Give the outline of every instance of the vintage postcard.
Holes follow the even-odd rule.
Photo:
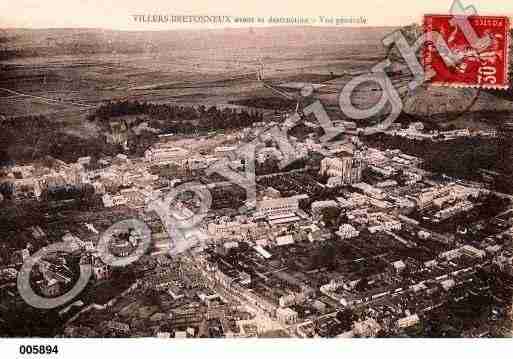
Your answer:
[[[309,3],[263,0],[243,3],[232,0],[182,2],[115,0],[21,0],[0,5],[0,358],[121,355],[177,355],[188,350],[204,350],[203,355],[238,355],[229,346],[240,342],[252,356],[279,342],[300,355],[332,355],[336,345],[359,345],[359,338],[428,339],[429,349],[401,349],[401,340],[391,353],[418,352],[433,357],[442,338],[510,338],[513,333],[513,95],[511,73],[511,22],[513,3],[496,0],[484,1],[440,0],[435,3],[408,0]],[[382,356],[386,347],[366,345],[363,349]],[[213,347],[212,337],[228,346]]]

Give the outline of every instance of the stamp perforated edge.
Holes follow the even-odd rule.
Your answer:
[[[504,20],[504,24],[506,37],[505,46],[504,73],[504,84],[498,84],[494,85],[490,84],[472,84],[457,82],[442,82],[430,83],[428,80],[427,84],[431,86],[459,88],[471,88],[495,90],[508,90],[511,86],[509,70],[510,62],[510,43],[511,39],[510,28],[510,20],[508,16],[502,16],[474,15],[474,17],[493,18],[499,18]],[[442,14],[424,14],[423,17],[422,29],[425,34],[426,28],[426,19],[436,17],[449,18],[454,15]],[[424,70],[426,70],[424,59],[425,54],[423,52],[422,57]]]

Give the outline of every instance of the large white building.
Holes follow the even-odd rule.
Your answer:
[[[288,197],[290,198],[285,198],[267,199],[259,201],[258,200],[256,208],[257,211],[256,216],[270,217],[280,215],[293,213],[297,211],[299,207],[299,203],[297,197]]]
[[[325,158],[321,161],[320,174],[322,175],[326,175],[330,177],[340,177],[342,183],[347,184],[357,183],[360,182],[362,177],[363,163],[362,159],[358,156],[349,156],[338,158]]]
[[[478,189],[467,187],[457,184],[449,184],[447,185],[441,185],[428,188],[419,193],[415,200],[419,209],[423,209],[435,205],[439,207],[443,205],[444,203],[459,200],[464,200],[471,196],[476,198],[481,191]]]
[[[450,192],[450,186],[437,186],[422,190],[415,199],[418,208],[423,209],[428,207],[432,205],[434,200],[448,195]]]
[[[153,163],[157,163],[162,164],[175,162],[180,163],[188,158],[189,154],[188,150],[179,147],[175,147],[173,144],[165,143],[157,143],[147,150],[145,152],[145,157],[146,161]]]
[[[348,239],[356,237],[361,233],[352,226],[353,225],[347,224],[342,224],[339,228],[339,230],[335,233],[342,239]]]
[[[413,314],[406,317],[401,318],[396,322],[398,327],[401,328],[405,328],[410,327],[417,324],[420,320],[417,314]]]
[[[192,170],[196,170],[205,169],[215,162],[219,161],[219,158],[212,156],[200,156],[202,157],[195,156],[197,157],[193,157],[189,158],[183,162],[183,166],[188,169]]]
[[[384,231],[399,230],[403,227],[402,226],[401,222],[395,218],[385,213],[378,212],[376,213],[369,213],[369,223],[370,225],[368,229],[372,233]]]
[[[278,308],[276,311],[276,316],[279,321],[284,324],[293,324],[297,322],[298,318],[298,313],[292,309],[288,307],[284,308]]]
[[[215,223],[213,222],[208,224],[208,233],[215,238],[219,237],[223,237],[244,236],[252,232],[257,230],[257,224],[253,222],[242,223],[238,221],[223,221],[225,222]]]
[[[471,202],[467,201],[461,201],[452,206],[443,209],[437,212],[436,212],[434,216],[436,220],[444,220],[449,218],[459,213],[461,213],[469,210],[473,208],[474,206]]]

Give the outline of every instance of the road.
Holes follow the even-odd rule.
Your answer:
[[[295,335],[291,327],[285,326],[280,323],[269,316],[266,312],[240,297],[233,294],[226,288],[218,282],[205,275],[199,264],[194,257],[188,256],[187,255],[186,260],[195,267],[212,289],[218,293],[222,297],[226,300],[227,299],[232,302],[241,303],[244,308],[249,312],[256,316],[250,321],[245,321],[246,324],[253,324],[257,325],[259,333],[272,330],[283,330],[291,335]]]
[[[60,104],[67,105],[76,106],[84,108],[84,110],[89,109],[91,109],[97,107],[96,105],[91,105],[77,102],[65,101],[50,98],[23,93],[9,89],[5,88],[0,88],[1,91],[5,91],[14,95],[28,97],[43,101],[43,102],[51,104]]]

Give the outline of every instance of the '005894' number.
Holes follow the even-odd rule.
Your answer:
[[[23,355],[45,355],[58,354],[58,346],[56,345],[20,345],[19,349],[19,353]]]

